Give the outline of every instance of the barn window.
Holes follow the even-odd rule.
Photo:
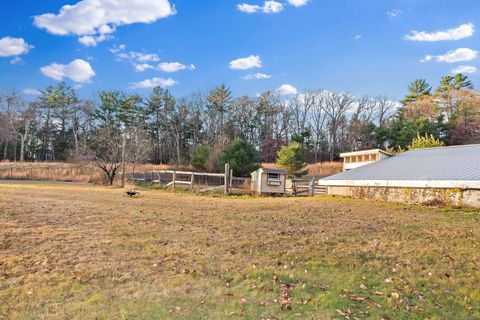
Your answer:
[[[268,180],[279,180],[280,178],[280,174],[278,173],[268,173]]]

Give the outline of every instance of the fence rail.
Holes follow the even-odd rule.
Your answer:
[[[127,180],[133,183],[154,184],[175,189],[178,187],[185,187],[191,190],[195,189],[202,192],[222,191],[226,194],[248,192],[251,181],[251,178],[237,177],[233,176],[233,173],[227,164],[225,168],[225,173],[211,173],[187,171],[166,170],[139,172],[134,172],[127,175]]]

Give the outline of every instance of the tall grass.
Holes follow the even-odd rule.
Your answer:
[[[71,163],[49,162],[26,163],[12,162],[0,162],[0,179],[23,180],[55,181],[70,182],[78,182],[100,184],[104,184],[107,182],[103,173],[96,166],[86,163]],[[338,162],[320,162],[322,163],[308,164],[309,176],[320,178],[332,175],[342,171],[342,164]],[[151,171],[168,170],[176,169],[177,170],[191,171],[192,167],[186,166],[160,165],[146,164],[134,165],[130,164],[127,167],[127,173],[134,171],[139,172]],[[267,167],[275,167],[276,163],[263,163],[262,166]]]
[[[71,163],[49,162],[27,163],[2,162],[0,165],[0,179],[21,180],[57,181],[68,182],[77,182],[103,184],[107,182],[105,177],[101,170],[93,165],[86,163]],[[167,165],[153,165],[149,164],[141,165],[134,165],[130,164],[126,166],[127,172],[138,171],[142,172],[146,171],[165,170],[175,168]],[[184,170],[187,167],[177,167],[176,169]]]

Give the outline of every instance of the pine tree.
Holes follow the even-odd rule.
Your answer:
[[[402,101],[402,104],[406,105],[410,103],[414,102],[421,98],[426,96],[430,96],[432,88],[431,87],[425,79],[418,79],[414,81],[408,86],[409,95],[408,93]]]
[[[473,89],[473,85],[472,82],[467,78],[469,77],[464,75],[460,73],[458,74],[453,75],[455,76],[450,76],[450,75],[442,77],[440,81],[440,85],[441,86],[436,89],[436,93],[445,93],[450,91],[457,90],[456,91],[464,89]]]

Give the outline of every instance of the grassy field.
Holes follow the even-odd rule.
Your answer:
[[[80,184],[0,181],[0,319],[343,319],[480,319],[480,214],[472,212],[401,206],[325,197],[301,198],[226,198],[144,189],[138,199],[123,197],[121,189]]]

